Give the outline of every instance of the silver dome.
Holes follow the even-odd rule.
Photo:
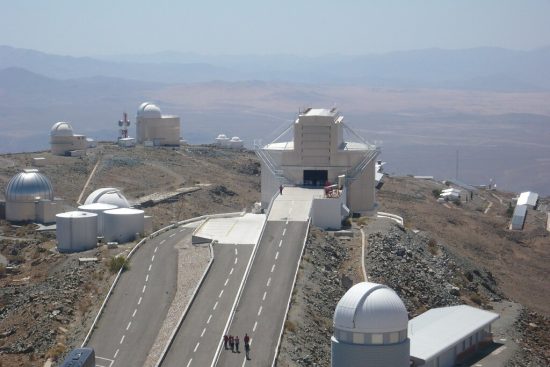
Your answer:
[[[28,169],[13,176],[7,185],[5,193],[6,201],[13,202],[31,202],[40,199],[44,199],[53,200],[54,197],[52,184],[48,178],[35,169]]]

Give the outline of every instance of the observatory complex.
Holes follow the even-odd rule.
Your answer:
[[[138,109],[136,120],[136,128],[137,142],[140,144],[156,146],[180,146],[180,117],[171,115],[162,115],[160,108],[151,102],[143,102]]]
[[[95,143],[92,139],[88,139],[85,135],[75,134],[74,135],[72,126],[67,122],[57,122],[52,127],[50,131],[50,135],[51,153],[55,155],[66,156],[75,154],[70,152],[85,152],[87,148],[92,147]]]
[[[262,207],[267,207],[272,197],[279,189],[280,185],[288,185],[318,187],[337,182],[341,193],[343,202],[351,212],[366,214],[375,210],[375,165],[379,150],[365,141],[344,123],[344,117],[335,109],[318,109],[308,108],[300,114],[293,124],[272,142],[264,146],[255,143],[256,152],[261,159],[261,197]],[[285,139],[289,134],[291,139]]]

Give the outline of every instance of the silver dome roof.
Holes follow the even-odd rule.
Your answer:
[[[34,201],[38,199],[44,199],[53,200],[54,197],[52,184],[48,178],[35,169],[27,169],[13,176],[7,185],[5,193],[6,201],[17,202],[25,202]]]

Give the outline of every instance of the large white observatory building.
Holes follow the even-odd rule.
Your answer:
[[[274,141],[264,146],[255,143],[256,151],[262,161],[261,178],[261,201],[263,207],[267,207],[272,197],[281,185],[314,186],[322,186],[328,182],[334,183],[343,181],[339,176],[345,175],[343,184],[346,197],[345,203],[350,212],[366,214],[375,210],[375,164],[379,151],[376,147],[367,143],[344,123],[344,119],[335,108],[331,109],[315,109],[309,108],[302,112],[291,126]],[[293,130],[293,140],[285,140],[284,136]]]
[[[51,223],[55,222],[55,217],[58,212],[62,211],[63,200],[59,198],[55,198],[52,184],[47,177],[35,169],[26,169],[11,178],[7,185],[5,191],[6,207],[6,220],[14,222],[28,222]]]
[[[141,144],[148,144],[156,146],[179,146],[181,133],[180,130],[180,119],[178,116],[170,115],[162,115],[160,108],[151,102],[144,102],[138,108],[136,120],[136,130],[137,142]]]
[[[57,122],[52,127],[50,131],[50,135],[51,153],[55,155],[70,155],[70,151],[85,151],[91,143],[91,139],[87,139],[85,135],[74,134],[72,126],[67,122]]]

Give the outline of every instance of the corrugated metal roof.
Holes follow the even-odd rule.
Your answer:
[[[538,194],[533,192],[522,192],[519,197],[517,201],[517,205],[528,205],[533,207],[537,205],[536,204],[538,200]]]
[[[408,333],[410,340],[410,356],[425,361],[429,360],[446,350],[470,335],[496,320],[500,317],[498,314],[465,305],[455,306],[432,309],[420,315],[409,321],[408,328]]]

